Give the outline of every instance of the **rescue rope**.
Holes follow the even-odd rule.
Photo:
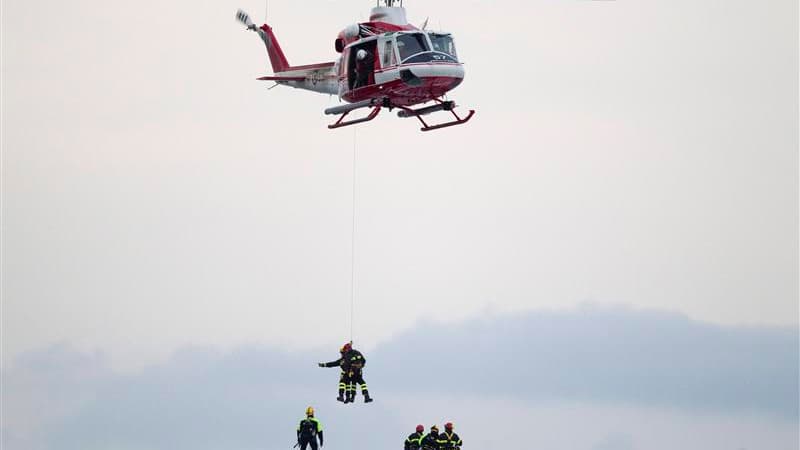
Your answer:
[[[356,129],[354,126],[353,131],[353,153],[352,176],[352,213],[351,248],[351,288],[350,311],[350,342],[353,343],[354,315],[355,293],[355,256],[356,206],[356,147],[357,142],[356,137]]]

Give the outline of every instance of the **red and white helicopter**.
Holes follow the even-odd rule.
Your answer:
[[[257,27],[246,12],[239,10],[235,17],[250,30],[255,31],[265,44],[274,75],[258,78],[279,84],[337,96],[349,103],[325,109],[325,114],[340,116],[336,122],[327,127],[332,129],[369,121],[375,118],[382,108],[399,109],[398,117],[416,117],[422,124],[422,132],[462,124],[470,120],[476,111],[470,110],[464,118],[455,113],[456,102],[443,99],[445,94],[459,85],[464,79],[464,66],[458,60],[452,36],[448,33],[427,31],[425,24],[420,29],[408,23],[401,0],[378,0],[377,6],[372,8],[369,21],[351,25],[341,31],[335,41],[335,49],[340,55],[338,61],[300,66],[290,66],[270,26],[266,23]],[[422,116],[445,110],[455,117],[451,121],[434,125],[427,124]],[[360,108],[372,108],[367,117],[345,120],[349,113]],[[410,107],[429,102],[434,104],[414,109]]]

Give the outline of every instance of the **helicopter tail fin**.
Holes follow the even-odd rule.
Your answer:
[[[288,61],[270,26],[264,23],[259,29],[259,34],[265,43],[267,51],[272,67],[274,73],[284,72],[290,68]]]

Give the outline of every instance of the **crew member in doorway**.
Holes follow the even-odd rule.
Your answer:
[[[423,437],[424,427],[422,424],[416,426],[416,431],[407,437],[404,446],[404,450],[420,450],[421,446],[421,441]]]
[[[337,400],[346,403],[354,402],[356,394],[356,384],[360,385],[365,404],[373,401],[369,394],[367,385],[363,378],[363,368],[366,362],[365,357],[357,350],[353,349],[351,343],[346,343],[340,350],[340,358],[334,361],[323,363],[318,363],[319,367],[340,367],[342,371],[340,377],[338,395]]]
[[[366,86],[369,84],[369,77],[373,70],[373,57],[366,49],[359,49],[356,53],[356,62],[355,66],[356,76],[356,80],[354,85],[354,89]]]
[[[319,440],[319,447],[323,447],[323,433],[322,426],[319,420],[314,417],[314,407],[309,406],[306,411],[306,418],[300,421],[297,430],[297,440],[301,450],[305,450],[310,443],[311,450],[318,450],[317,437]]]

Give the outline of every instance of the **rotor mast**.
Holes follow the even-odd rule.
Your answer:
[[[403,7],[403,0],[377,0],[377,6],[373,7],[370,16],[370,22],[381,22],[400,26],[404,26],[408,24],[405,10]]]

